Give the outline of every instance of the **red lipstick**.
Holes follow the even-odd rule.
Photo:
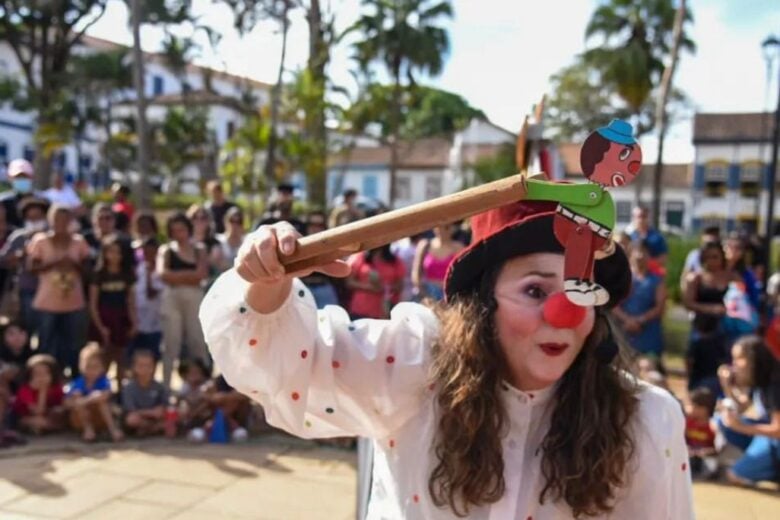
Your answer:
[[[549,356],[553,356],[553,357],[561,355],[569,346],[568,344],[564,343],[552,343],[548,342],[539,344],[539,346],[543,352]]]

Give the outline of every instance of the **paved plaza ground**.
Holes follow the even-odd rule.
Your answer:
[[[74,437],[59,437],[34,441],[28,446],[0,452],[0,520],[41,519],[106,519],[247,520],[251,519],[354,520],[356,465],[354,451],[321,446],[278,434],[266,434],[243,445],[214,445],[194,446],[181,441],[154,440],[128,441],[119,446],[104,444],[85,446]],[[694,489],[698,520],[775,520],[780,517],[780,493],[771,489],[745,490],[714,483],[696,483]]]

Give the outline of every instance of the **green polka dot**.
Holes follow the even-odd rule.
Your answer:
[[[310,428],[312,425],[310,421],[308,420],[306,420],[305,423],[304,423],[307,428]]]
[[[671,456],[671,452],[669,448],[665,449],[665,454],[667,458]]]

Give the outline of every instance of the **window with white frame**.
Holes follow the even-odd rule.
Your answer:
[[[727,189],[728,169],[728,163],[719,161],[706,164],[704,172],[704,188],[705,194],[709,197],[720,197],[725,195]]]
[[[740,183],[739,188],[740,192],[740,196],[748,198],[757,198],[760,194],[763,163],[759,162],[748,162],[750,163],[745,163],[741,166],[739,179]]]
[[[666,201],[665,208],[665,221],[667,226],[679,228],[683,227],[685,208],[685,203],[682,201],[675,201]]]
[[[442,181],[441,177],[435,176],[426,176],[425,190],[425,194],[426,200],[430,200],[442,196]]]
[[[405,200],[411,199],[411,179],[408,177],[404,177],[400,176],[395,178],[395,191],[396,199]]]

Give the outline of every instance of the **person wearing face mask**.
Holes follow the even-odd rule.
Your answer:
[[[17,308],[15,312],[28,331],[33,329],[34,321],[32,303],[38,284],[38,278],[29,271],[25,260],[27,246],[34,234],[47,230],[46,214],[48,210],[48,202],[44,199],[33,197],[26,197],[20,204],[18,210],[24,224],[13,232],[0,250],[0,265],[9,270],[13,277],[11,285],[18,302],[13,306]]]
[[[33,183],[34,171],[31,163],[24,159],[15,159],[10,162],[7,169],[8,178],[12,187],[11,191],[0,194],[0,200],[5,208],[7,221],[9,225],[17,228],[23,226],[23,220],[21,216],[19,205],[23,199],[34,194]]]

